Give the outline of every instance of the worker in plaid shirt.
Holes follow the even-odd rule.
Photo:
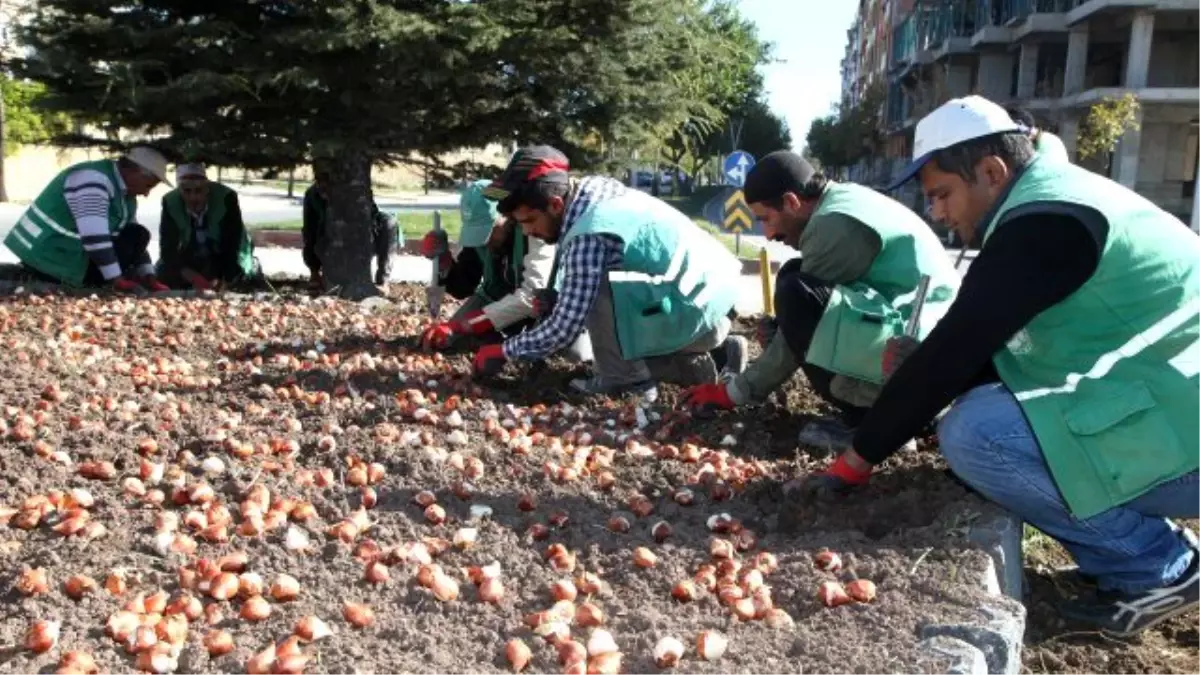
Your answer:
[[[589,394],[652,393],[657,379],[685,385],[716,381],[719,370],[742,372],[747,360],[745,339],[729,335],[741,264],[717,241],[681,213],[661,201],[605,177],[570,178],[567,157],[549,145],[519,149],[501,176],[485,189],[485,195],[498,201],[499,212],[516,220],[527,235],[558,246],[550,292],[542,293],[542,323],[532,330],[481,350],[475,356],[476,373],[496,373],[508,360],[538,361],[567,347],[585,328],[592,340],[594,377],[570,382],[574,390]]]

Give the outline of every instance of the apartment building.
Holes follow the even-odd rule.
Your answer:
[[[1094,103],[1131,92],[1140,101],[1139,129],[1127,131],[1110,157],[1091,158],[1080,163],[1138,191],[1186,222],[1196,213],[1197,129],[1200,118],[1200,11],[1192,0],[896,0],[886,13],[892,33],[887,71],[888,97],[884,118],[889,138],[886,155],[855,169],[855,179],[874,185],[886,184],[910,156],[915,121],[948,99],[976,92],[1004,104],[1015,104],[1030,110],[1042,126],[1060,134],[1073,157],[1080,124]],[[912,187],[900,197],[921,209],[920,199]]]

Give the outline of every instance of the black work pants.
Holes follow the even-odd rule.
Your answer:
[[[823,399],[838,408],[843,421],[849,426],[856,427],[865,415],[867,408],[853,406],[837,399],[831,394],[831,385],[834,373],[806,362],[804,358],[814,334],[832,294],[833,286],[801,271],[799,258],[787,262],[777,275],[774,302],[778,327],[792,352],[801,363],[801,368],[815,393]]]
[[[148,229],[138,223],[130,223],[113,236],[113,248],[122,271],[125,276],[138,276],[137,267],[150,264],[149,247],[151,235]],[[98,266],[89,259],[88,268],[83,279],[83,286],[88,287],[106,287],[110,282],[105,280]],[[63,283],[59,279],[24,264],[24,269],[31,277],[51,283]]]

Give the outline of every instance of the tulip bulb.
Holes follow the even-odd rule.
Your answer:
[[[604,621],[604,614],[602,610],[594,604],[589,602],[585,602],[578,607],[575,612],[575,624],[581,627],[592,627],[601,625]]]
[[[521,640],[517,638],[513,638],[506,644],[505,651],[506,658],[514,673],[518,673],[525,669],[531,659],[532,654],[530,648]]]
[[[348,602],[344,602],[343,609],[343,616],[347,622],[356,627],[361,628],[371,625],[375,617],[373,610],[368,606],[364,604]]]
[[[217,629],[212,629],[206,633],[203,639],[203,645],[210,655],[214,657],[218,657],[233,651],[235,645],[232,636],[225,631]]]
[[[503,598],[505,591],[504,587],[501,581],[495,578],[490,578],[483,581],[479,588],[479,593],[480,599],[486,602],[494,604],[498,603]]]
[[[852,602],[852,600],[840,583],[832,581],[826,581],[821,584],[818,590],[818,597],[822,603],[828,607],[835,607]]]
[[[858,602],[865,603],[873,601],[876,596],[876,587],[873,581],[865,579],[857,579],[847,584],[845,589],[850,598]]]
[[[302,618],[298,621],[294,629],[294,634],[303,640],[309,642],[315,642],[332,635],[333,633],[328,624],[315,615],[310,615]]]
[[[710,661],[717,660],[723,656],[728,646],[728,640],[722,633],[711,630],[705,630],[700,633],[697,639],[697,650],[701,658]]]
[[[664,637],[657,642],[653,650],[653,654],[656,665],[660,668],[669,668],[675,666],[682,657],[684,650],[684,646],[681,641],[673,637]]]
[[[293,600],[298,596],[300,588],[299,582],[292,576],[285,574],[280,574],[276,578],[270,589],[270,594],[272,598],[278,602],[287,602]]]
[[[595,656],[608,653],[614,653],[619,651],[614,639],[609,631],[602,629],[596,629],[592,633],[587,643],[587,651],[590,656]]]
[[[633,561],[636,566],[645,569],[651,568],[655,566],[657,562],[657,556],[647,548],[643,547],[639,547],[634,550],[633,557]]]
[[[255,622],[268,618],[271,613],[271,605],[260,595],[254,596],[245,601],[241,608],[240,615],[244,620]]]
[[[57,644],[60,634],[61,622],[49,620],[36,620],[28,627],[23,643],[25,648],[36,653],[43,653],[50,650]]]

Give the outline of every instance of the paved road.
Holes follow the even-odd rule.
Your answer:
[[[290,199],[284,191],[254,186],[238,189],[244,221],[248,224],[258,224],[302,220],[302,195]],[[381,209],[388,211],[411,210],[458,209],[458,195],[454,193],[435,193],[427,196],[420,194],[381,197],[377,199]],[[161,216],[161,192],[156,192],[152,197],[139,199],[138,221],[149,229],[155,241],[158,236],[158,228]],[[14,204],[0,204],[0,241],[4,238],[24,212],[26,206]]]

